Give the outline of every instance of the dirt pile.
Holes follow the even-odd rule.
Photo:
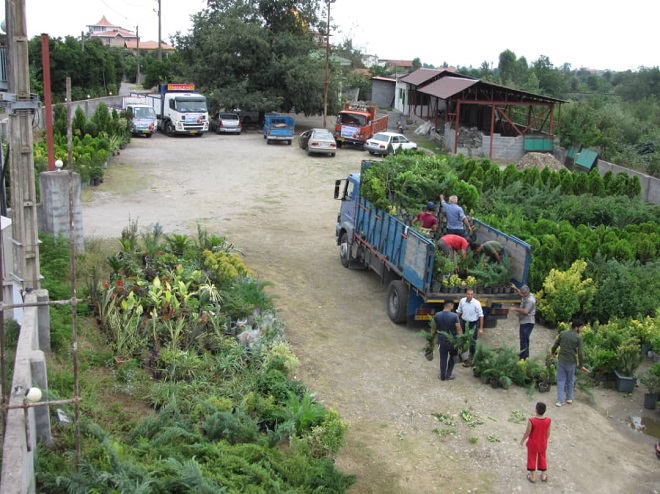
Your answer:
[[[545,167],[549,167],[553,171],[559,171],[565,168],[565,166],[550,154],[546,153],[533,152],[529,152],[519,160],[516,166],[520,171],[529,168],[537,168],[542,171]]]

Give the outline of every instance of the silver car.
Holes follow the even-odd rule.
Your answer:
[[[329,154],[331,157],[335,157],[337,145],[334,136],[326,129],[314,128],[301,133],[299,140],[299,144],[302,150],[308,150],[308,156],[317,153]]]
[[[210,121],[210,130],[214,131],[218,134],[224,133],[239,134],[242,132],[242,125],[240,120],[238,114],[230,112],[218,112]]]
[[[378,155],[395,154],[401,150],[417,149],[417,144],[411,141],[405,136],[402,134],[390,132],[379,132],[366,141],[364,148],[367,151],[371,154],[380,154]]]

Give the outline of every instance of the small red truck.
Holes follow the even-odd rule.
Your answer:
[[[377,132],[386,131],[388,127],[388,115],[376,116],[376,106],[357,103],[345,103],[343,110],[339,112],[337,116],[334,135],[337,142],[337,147],[341,147],[345,143],[362,145]]]

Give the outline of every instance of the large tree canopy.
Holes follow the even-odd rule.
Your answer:
[[[200,90],[207,94],[212,107],[227,108],[240,108],[264,111],[280,110],[316,114],[322,112],[325,74],[325,60],[314,38],[322,23],[318,18],[319,0],[209,0],[207,8],[193,17],[193,28],[188,34],[175,36],[180,63],[181,76],[195,82]]]

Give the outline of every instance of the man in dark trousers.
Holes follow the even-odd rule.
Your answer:
[[[521,288],[517,288],[513,283],[511,287],[516,290],[521,298],[521,302],[520,307],[512,307],[510,310],[516,313],[519,319],[520,358],[525,361],[529,356],[530,352],[530,337],[535,325],[536,301],[534,295],[532,295],[528,286],[524,284]]]
[[[438,336],[438,341],[440,361],[440,372],[438,377],[442,381],[455,379],[453,372],[454,362],[453,357],[454,347],[452,342],[447,335],[454,337],[458,334],[462,334],[462,330],[459,319],[456,313],[452,312],[454,307],[454,301],[446,300],[442,311],[435,314],[434,319]]]

